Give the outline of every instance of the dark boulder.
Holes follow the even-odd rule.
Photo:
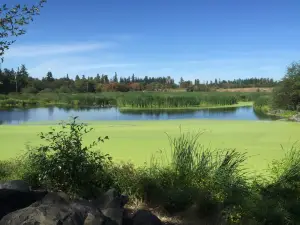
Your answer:
[[[128,199],[128,197],[120,194],[114,189],[110,189],[97,199],[92,202],[99,208],[119,208],[119,207],[123,208],[126,203],[127,205]]]
[[[30,206],[16,211],[4,216],[0,222],[0,225],[19,225],[21,224],[32,225],[40,224],[55,225],[118,225],[113,221],[107,217],[100,211],[92,207],[89,201],[73,202],[69,201],[64,194],[58,193],[49,193],[41,200],[35,203]]]
[[[160,219],[152,213],[150,211],[146,210],[139,210],[133,215],[132,220],[132,225],[162,225],[162,223]]]
[[[3,183],[0,184],[0,219],[7,214],[12,212],[26,207],[37,201],[41,200],[47,193],[48,192],[42,191],[30,191],[30,187],[29,186],[26,182],[19,180],[13,180],[15,181],[10,181]]]
[[[95,200],[90,200],[78,199],[74,200],[70,199],[68,195],[62,192],[32,191],[27,183],[22,181],[12,181],[0,184],[0,225],[43,225],[41,224],[50,225],[162,225],[162,222],[153,214],[149,211],[145,210],[140,210],[132,215],[129,211],[125,211],[124,206],[128,201],[128,197],[120,194],[115,189],[111,189]]]
[[[20,225],[18,224],[34,225],[38,224],[57,225],[122,225],[124,206],[128,200],[128,198],[121,195],[113,189],[112,189],[105,193],[99,199],[91,201],[87,200],[71,200],[65,193],[61,192],[56,193],[50,192],[51,193],[39,192],[41,193],[31,191],[27,192],[23,192],[15,190],[3,189],[0,192],[0,198],[2,192],[1,211],[1,215],[0,225]],[[14,204],[11,206],[8,204]]]
[[[98,199],[91,202],[104,214],[104,215],[110,218],[114,221],[119,225],[123,224],[122,223],[124,212],[124,206],[128,201],[128,197],[120,194],[114,189],[110,189],[105,193]]]

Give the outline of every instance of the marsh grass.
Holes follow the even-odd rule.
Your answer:
[[[207,94],[201,94],[195,95],[197,94],[182,93],[181,95],[175,94],[152,93],[152,94],[147,93],[145,94],[134,94],[136,95],[129,94],[121,96],[117,99],[117,105],[121,108],[125,107],[134,108],[179,108],[196,107],[205,106],[228,105],[233,105],[238,103],[238,98],[234,95],[229,95],[213,93]]]
[[[61,105],[73,107],[84,106],[96,106],[101,107],[116,106],[120,108],[146,109],[171,108],[181,108],[223,106],[235,105],[239,102],[248,102],[253,101],[259,97],[267,94],[257,93],[236,93],[214,92],[202,93],[204,92],[168,92],[170,93],[162,92],[130,92],[126,93],[114,92],[92,93],[63,93],[51,91],[49,92],[41,92],[37,94],[25,93],[17,94],[19,93],[11,93],[7,95],[0,95],[0,107],[27,107]]]

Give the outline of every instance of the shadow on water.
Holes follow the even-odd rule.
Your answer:
[[[77,116],[82,120],[90,121],[117,120],[162,120],[185,119],[204,119],[227,120],[276,120],[277,118],[268,116],[255,112],[252,107],[221,108],[210,109],[192,110],[131,110],[121,111],[116,108],[90,108],[82,107],[78,108],[62,107],[49,107],[47,108],[15,109],[7,110],[0,110],[0,124],[20,124],[26,122],[34,122],[57,121],[66,120],[70,118],[70,116]]]
[[[163,109],[165,110],[156,109],[152,110],[146,109],[133,110],[127,109],[123,111],[120,112],[124,114],[141,115],[159,115],[163,114],[172,115],[189,114],[194,114],[200,111],[214,113],[220,113],[224,114],[229,113],[235,113],[237,110],[237,108],[226,108],[220,109],[215,108],[217,109],[200,109],[202,110],[196,109],[187,109],[173,110]]]
[[[259,120],[275,120],[273,121],[281,119],[280,117],[271,115],[267,115],[261,112],[253,110],[253,112]]]

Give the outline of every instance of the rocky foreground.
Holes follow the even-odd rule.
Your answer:
[[[120,194],[116,190],[112,189],[103,194],[102,196],[94,200],[81,200],[83,199],[71,200],[65,193],[59,192],[52,192],[31,190],[29,185],[25,182],[20,180],[15,180],[0,184],[0,225],[161,225],[162,223],[156,216],[149,211],[145,210],[139,210],[131,215],[124,207],[128,201],[128,197]]]

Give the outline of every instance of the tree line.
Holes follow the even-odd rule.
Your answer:
[[[189,91],[208,91],[219,88],[233,88],[256,87],[274,87],[277,82],[269,78],[258,78],[240,79],[229,81],[217,79],[213,81],[202,82],[202,84],[198,78],[193,81],[181,79],[178,84],[170,76],[160,77],[154,77],[146,76],[141,78],[134,75],[127,77],[119,77],[117,73],[110,77],[104,74],[98,74],[94,77],[82,75],[78,75],[73,79],[67,75],[56,79],[50,70],[43,78],[35,78],[30,75],[25,65],[23,63],[17,70],[4,68],[5,69],[0,69],[0,93],[5,94],[15,92],[19,93],[23,92],[28,93],[49,92],[56,91],[65,93],[74,92],[98,92],[117,91],[121,92],[134,91],[163,91],[173,89],[183,88]]]

